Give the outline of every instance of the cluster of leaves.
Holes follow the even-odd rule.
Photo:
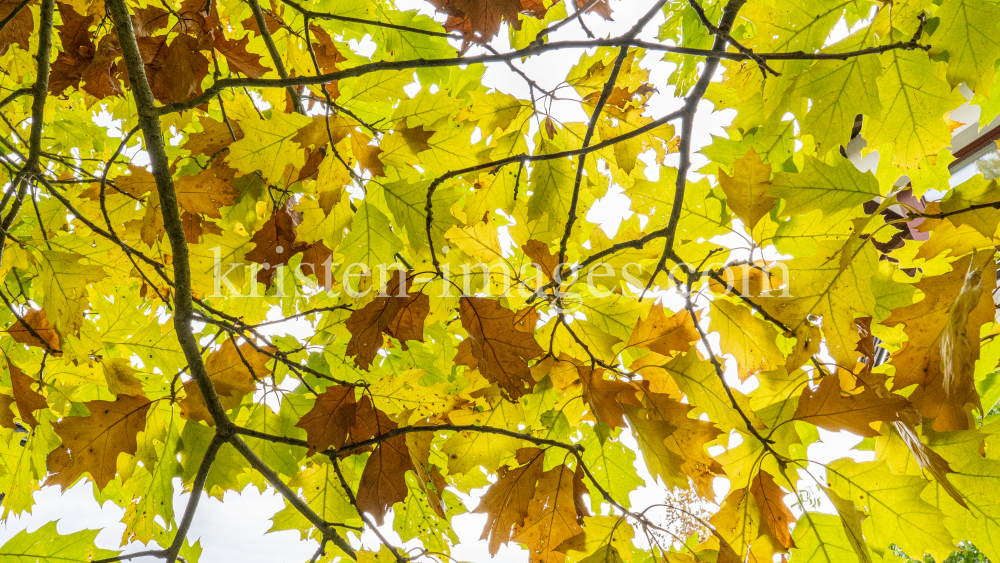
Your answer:
[[[37,487],[91,481],[96,496],[125,508],[123,542],[156,543],[142,556],[195,562],[201,548],[186,539],[200,497],[253,486],[280,492],[288,506],[272,517],[272,530],[295,530],[319,543],[314,560],[445,560],[458,540],[452,520],[470,509],[485,516],[489,551],[520,543],[538,562],[750,561],[874,561],[895,558],[889,546],[941,559],[963,539],[1000,561],[1000,426],[984,413],[1000,399],[1000,330],[994,304],[1000,199],[996,183],[979,176],[951,188],[948,112],[962,104],[961,83],[973,92],[985,123],[1000,112],[995,62],[1000,58],[1000,6],[990,0],[649,1],[620,36],[564,41],[559,34],[598,18],[621,18],[608,0],[430,0],[435,18],[380,0],[182,0],[1,0],[0,5],[0,172],[6,189],[0,202],[1,361],[0,474],[4,518],[31,510]],[[51,523],[0,548],[5,559],[115,562],[124,556],[93,547],[94,531],[59,536]],[[658,483],[715,501],[715,485],[728,481],[728,492],[707,521],[675,505],[632,506],[634,490]],[[691,171],[692,138],[704,100],[735,115],[725,134],[702,149],[710,164]],[[855,433],[873,461],[810,459],[820,429]],[[559,52],[578,54],[558,92],[545,90],[519,64]],[[625,195],[631,211],[612,234],[588,213],[611,192]],[[482,85],[490,65],[503,65],[526,83],[530,101]],[[864,173],[843,155],[852,134],[860,133],[879,166]],[[657,511],[696,518],[686,539],[657,524]],[[586,122],[561,121],[546,108],[567,97],[578,101]],[[682,103],[676,112],[653,116],[654,102],[672,93]],[[831,509],[794,512],[813,489]],[[176,481],[191,493],[182,514],[171,503]],[[650,85],[650,68],[669,68],[668,84]],[[892,358],[876,366],[876,337]],[[479,504],[467,507],[457,494],[475,492]],[[675,295],[675,312],[652,297]],[[730,387],[725,362],[745,385]],[[656,40],[641,39],[662,16]],[[350,276],[359,263],[374,274]]]

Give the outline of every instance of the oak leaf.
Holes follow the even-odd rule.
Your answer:
[[[419,292],[407,293],[411,280],[405,272],[398,271],[385,287],[384,294],[378,296],[362,308],[352,312],[345,324],[351,333],[346,352],[347,356],[355,356],[355,364],[362,369],[368,369],[383,344],[383,334],[414,340],[422,340],[422,325],[429,309],[429,303],[426,296]]]
[[[17,405],[21,419],[26,422],[33,428],[39,424],[33,413],[35,410],[44,409],[48,407],[44,396],[31,388],[32,384],[38,383],[7,358],[6,359],[12,385],[14,399]]]
[[[284,206],[274,212],[250,240],[257,246],[245,255],[247,259],[263,266],[258,272],[256,279],[267,287],[270,287],[279,266],[287,265],[290,259],[304,249],[304,245],[296,242],[296,228],[302,220],[302,215],[293,209],[292,201],[290,199]]]
[[[806,421],[832,432],[849,431],[858,435],[868,437],[876,437],[880,433],[871,427],[871,423],[882,421],[891,422],[903,420],[911,420],[917,415],[907,399],[883,389],[866,389],[855,395],[842,395],[839,379],[834,375],[828,375],[822,379],[817,389],[807,389],[803,391],[793,418]]]
[[[978,336],[981,325],[993,321],[995,307],[991,297],[996,277],[991,249],[959,259],[951,264],[952,271],[942,275],[925,277],[913,286],[924,293],[923,299],[911,305],[897,308],[883,323],[887,326],[902,324],[908,338],[902,349],[893,354],[890,362],[895,368],[894,389],[903,389],[917,383],[917,388],[909,397],[924,418],[933,419],[934,429],[940,431],[966,429],[968,424],[967,404],[980,408],[978,395],[974,388],[972,376],[974,365],[979,356]]]
[[[554,280],[553,276],[557,274],[559,263],[557,254],[551,252],[546,244],[536,240],[532,239],[520,247],[533,262],[539,266],[541,271],[549,281]]]
[[[117,475],[117,461],[120,454],[135,455],[137,448],[138,434],[146,428],[146,414],[152,403],[144,396],[121,395],[114,401],[92,401],[85,404],[91,416],[71,416],[64,418],[57,423],[55,430],[62,440],[62,444],[48,456],[48,465],[50,474],[44,485],[60,485],[64,491],[85,473],[89,473],[97,486],[102,489]]]
[[[220,36],[215,39],[214,44],[215,49],[222,53],[225,57],[229,64],[230,69],[241,73],[252,78],[262,78],[270,69],[260,63],[261,56],[247,51],[246,47],[249,42],[249,37],[245,36],[241,39],[225,39]]]
[[[791,537],[790,526],[795,522],[796,518],[784,501],[784,497],[788,494],[780,486],[775,483],[774,479],[768,472],[761,470],[755,477],[750,489],[762,514],[768,530],[779,543],[787,549],[795,546]]]
[[[16,44],[23,50],[28,51],[31,36],[34,32],[34,21],[30,11],[26,6],[0,30],[0,56],[6,53],[11,44]],[[21,2],[17,0],[1,0],[0,5],[0,21],[8,18]]]
[[[698,341],[700,337],[687,311],[682,311],[667,317],[661,304],[657,303],[653,305],[647,317],[638,321],[635,326],[626,347],[637,347],[644,348],[665,356],[669,356],[675,353],[685,353],[690,349],[692,344]]]
[[[612,429],[625,426],[625,412],[621,404],[629,404],[635,406],[642,406],[635,396],[637,390],[631,385],[621,381],[604,379],[603,374],[607,372],[603,368],[593,369],[588,365],[576,364],[583,387],[583,398],[589,406],[594,416],[597,420],[606,424]]]
[[[224,409],[231,410],[240,404],[245,395],[253,392],[257,385],[257,380],[270,374],[271,370],[265,366],[271,359],[267,354],[258,351],[247,342],[237,347],[230,338],[222,344],[221,348],[210,353],[205,362],[205,368],[214,386]],[[183,388],[187,396],[180,401],[181,412],[186,418],[214,424],[197,382],[193,379],[184,383]],[[272,353],[278,350],[271,347],[261,347],[266,352]]]
[[[202,92],[201,83],[208,74],[209,61],[200,51],[202,47],[201,41],[196,37],[185,34],[177,34],[159,53],[156,58],[147,65],[150,85],[156,99],[162,103],[184,102]]]
[[[377,524],[382,526],[386,514],[393,504],[405,500],[408,494],[405,475],[406,471],[413,468],[405,436],[401,435],[379,441],[366,463],[361,476],[356,499],[358,510],[372,514]],[[384,412],[374,407],[366,395],[356,408],[356,419],[350,430],[351,444],[378,437],[399,427]]]
[[[31,346],[53,350],[59,350],[60,344],[59,336],[49,323],[44,309],[30,309],[18,321],[6,331],[17,342]]]
[[[201,116],[199,123],[202,127],[202,131],[190,134],[182,146],[193,154],[201,154],[211,157],[226,148],[233,142],[242,138],[243,134],[238,122],[232,121],[228,123]]]
[[[403,351],[408,349],[407,341],[413,340],[423,342],[425,321],[430,311],[430,298],[422,292],[416,292],[408,298],[398,310],[395,315],[385,329],[386,334],[400,341]]]
[[[532,389],[535,383],[528,366],[528,362],[543,355],[545,351],[538,345],[533,333],[527,333],[516,328],[518,316],[515,312],[505,308],[496,300],[467,296],[460,299],[460,315],[463,327],[470,335],[472,356],[477,360],[479,370],[488,381],[496,383],[511,400],[517,400]]]
[[[489,550],[491,555],[495,556],[502,545],[510,541],[516,529],[523,525],[528,514],[530,504],[535,494],[537,483],[543,472],[543,451],[535,448],[521,448],[516,455],[519,465],[515,467],[505,466],[499,469],[497,480],[480,499],[479,506],[472,512],[488,514],[481,539],[489,539]]]
[[[332,251],[321,241],[317,241],[305,247],[302,251],[301,269],[302,273],[307,275],[312,274],[323,289],[327,291],[331,290],[333,285],[332,264]]]
[[[558,556],[554,555],[565,541],[583,532],[576,500],[577,496],[574,487],[576,473],[565,464],[543,472],[540,477],[523,523],[515,527],[513,539],[526,545],[529,551],[529,560],[533,563],[544,563],[555,560]]]
[[[520,29],[519,14],[526,12],[537,18],[544,17],[547,8],[536,0],[431,0],[437,11],[449,15],[444,28],[450,31],[460,31],[467,41],[482,43],[488,41],[498,34],[502,23],[506,22],[516,29]]]
[[[339,448],[345,444],[349,429],[354,424],[356,407],[355,392],[353,388],[344,386],[331,386],[318,395],[313,408],[300,419],[296,426],[306,430],[310,455],[331,448]]]
[[[611,21],[613,11],[609,4],[608,0],[599,0],[591,6],[587,11],[596,13],[606,20]],[[590,3],[586,0],[573,0],[574,7],[578,10]]]
[[[187,212],[204,214],[210,217],[222,218],[220,207],[232,205],[238,194],[231,184],[235,176],[235,171],[225,165],[219,164],[192,175],[185,175],[175,180],[174,184],[178,205]]]
[[[136,37],[147,37],[162,29],[166,28],[169,22],[169,16],[168,12],[155,6],[149,6],[144,8],[133,7],[130,16]]]
[[[775,369],[784,358],[776,343],[778,332],[762,320],[754,316],[749,309],[722,299],[716,299],[711,302],[711,318],[710,329],[720,334],[720,347],[723,354],[731,354],[736,359],[740,381],[745,381],[755,373]]]
[[[57,2],[58,10],[62,23],[56,27],[62,48],[50,68],[49,91],[55,95],[59,95],[72,86],[78,86],[86,68],[93,60],[96,48],[88,28],[98,20],[94,14],[81,15],[73,8],[72,4]]]
[[[719,183],[727,198],[727,204],[744,223],[752,231],[763,217],[768,214],[774,205],[776,199],[767,195],[770,187],[771,165],[762,163],[759,155],[751,148],[744,157],[736,160],[733,167],[734,171],[732,177],[720,170],[719,177]]]

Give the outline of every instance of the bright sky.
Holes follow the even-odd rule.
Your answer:
[[[222,503],[214,499],[203,499],[199,506],[190,535],[192,540],[199,539],[204,550],[201,562],[279,563],[307,561],[316,549],[316,543],[300,541],[298,532],[265,533],[270,527],[269,517],[285,507],[281,496],[260,493],[251,486],[241,493],[227,492]],[[109,501],[101,507],[94,499],[91,482],[82,482],[62,495],[56,486],[36,492],[34,514],[21,518],[11,518],[0,526],[0,544],[24,528],[31,530],[57,518],[59,533],[68,533],[86,528],[103,529],[97,539],[98,547],[118,549],[126,525],[119,523],[125,511]],[[462,544],[451,555],[459,561],[489,561],[486,542],[479,539],[486,515],[467,514],[454,519],[454,526]],[[553,52],[518,64],[544,88],[552,89],[562,81],[568,69],[576,62],[579,52],[563,53]],[[588,25],[597,36],[615,36],[627,30],[652,4],[652,0],[613,1],[616,22],[606,22],[594,15],[587,17]],[[651,101],[649,115],[658,117],[678,108],[681,103],[672,97],[672,88],[663,85],[672,67],[650,56],[645,60],[651,71],[650,81],[660,91]],[[693,146],[695,150],[709,143],[712,135],[724,135],[722,127],[731,119],[731,112],[709,113],[711,105],[705,102],[694,129]],[[859,440],[849,434],[836,435],[821,430],[822,442],[811,447],[810,457],[826,462],[843,456]],[[485,76],[485,84],[528,100],[528,87],[502,63],[490,67]],[[587,217],[614,229],[627,211],[628,199],[613,192]],[[566,101],[553,105],[553,115],[563,121],[584,121],[585,115],[577,104]],[[646,506],[664,499],[663,488],[633,491],[632,500],[635,505]],[[495,561],[514,562],[527,561],[527,553],[515,548],[502,548]],[[575,22],[556,32],[559,39],[582,39],[587,37]],[[653,40],[663,17],[660,13],[646,28],[641,38]],[[188,495],[177,493],[173,499],[178,518],[187,503]],[[429,6],[416,0],[399,0],[400,7],[418,7],[430,15]],[[742,385],[735,376],[727,378],[734,387],[747,392],[756,385],[753,379]],[[364,546],[377,549],[378,540],[369,532],[364,538]],[[707,160],[695,152],[692,169],[698,170]],[[680,308],[682,303],[664,295],[667,307]],[[463,499],[470,511],[478,502],[474,496]],[[132,544],[125,549],[129,552],[155,547]],[[728,486],[725,480],[718,480],[717,492],[724,494]],[[385,528],[386,536],[398,540],[389,524]],[[653,483],[639,462],[640,476]],[[626,444],[635,448],[627,432],[622,434]],[[494,47],[503,52],[508,46],[498,42]]]

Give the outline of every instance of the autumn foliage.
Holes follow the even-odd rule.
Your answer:
[[[280,493],[286,507],[271,517],[271,531],[293,530],[316,544],[315,561],[448,561],[456,545],[481,538],[488,554],[543,563],[892,562],[896,551],[942,559],[963,540],[1000,562],[999,326],[995,304],[1000,188],[981,174],[951,186],[953,110],[970,101],[986,125],[1000,113],[1000,6],[992,0],[646,0],[344,0],[0,0],[0,324],[0,484],[4,519],[30,512],[39,487],[87,487],[125,510],[122,547],[147,558],[196,563],[202,548],[189,535],[198,499],[252,486]],[[94,546],[95,530],[60,535],[52,523],[0,546],[2,561],[119,561],[126,555]],[[854,436],[852,455],[829,461],[829,436]],[[705,124],[723,121],[726,133],[697,141]],[[467,521],[486,522],[473,536],[455,533]]]

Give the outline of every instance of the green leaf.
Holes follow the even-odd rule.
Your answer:
[[[53,521],[45,524],[33,532],[21,531],[0,547],[0,557],[15,563],[36,563],[41,561],[86,562],[109,557],[117,557],[120,552],[96,548],[93,544],[99,530],[84,530],[60,536],[56,529],[57,522]]]

